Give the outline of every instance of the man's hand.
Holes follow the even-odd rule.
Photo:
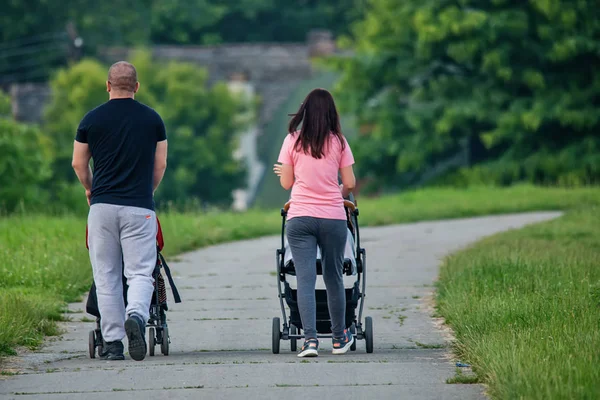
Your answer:
[[[86,188],[86,191],[85,191],[88,204],[89,207],[91,204],[91,190],[87,190]]]

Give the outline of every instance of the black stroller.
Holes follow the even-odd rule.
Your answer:
[[[343,268],[344,274],[348,276],[355,274],[356,279],[352,287],[345,289],[346,297],[346,326],[357,340],[365,340],[367,353],[373,353],[373,326],[372,317],[366,316],[363,326],[362,319],[362,312],[364,303],[366,282],[366,250],[360,247],[360,237],[358,221],[359,212],[351,196],[350,200],[345,200],[344,204],[346,211],[348,227],[352,240],[355,244],[352,256],[346,256]],[[277,281],[283,322],[283,331],[279,317],[273,318],[272,331],[272,350],[274,354],[280,353],[280,340],[290,340],[291,351],[297,351],[297,340],[303,338],[302,325],[297,302],[297,289],[292,289],[285,275],[295,276],[295,268],[290,256],[286,256],[285,234],[286,218],[290,203],[288,202],[281,210],[282,221],[281,242],[281,248],[276,250]],[[317,337],[322,338],[332,338],[331,323],[327,302],[327,294],[325,289],[316,289],[316,321]],[[317,275],[322,275],[321,259],[316,260]],[[284,298],[290,310],[290,315],[288,320],[284,303]],[[352,352],[356,350],[356,339],[351,348]],[[358,319],[355,311],[359,305]]]
[[[164,279],[160,269],[164,269],[172,291],[175,303],[180,303],[181,301],[178,291],[173,281],[170,269],[161,253],[164,243],[160,222],[158,222],[157,239],[157,256],[156,265],[152,275],[154,279],[154,289],[149,311],[150,317],[147,323],[148,330],[148,348],[150,357],[155,355],[155,346],[160,344],[162,355],[169,355],[169,346],[170,340],[165,311],[168,311],[166,287]],[[103,344],[103,339],[100,326],[101,317],[98,308],[95,282],[92,284],[86,304],[86,312],[96,317],[96,329],[89,331],[89,352],[90,358],[95,358],[96,354],[96,347],[99,355],[102,352]],[[123,295],[125,306],[127,305],[127,291],[128,287],[126,278],[123,274]],[[86,231],[86,247],[87,245],[87,229]]]

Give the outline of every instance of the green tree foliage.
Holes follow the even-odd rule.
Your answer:
[[[85,54],[94,55],[98,46],[119,44],[126,45],[140,45],[149,43],[151,28],[149,23],[151,12],[146,0],[116,0],[106,1],[72,0],[65,3],[54,0],[13,0],[3,5],[0,15],[0,82],[25,81],[45,81],[54,68],[66,65],[68,61]],[[73,35],[77,35],[83,39],[83,48],[75,49]]]
[[[7,93],[4,93],[1,89],[0,92],[0,118],[5,117],[3,118],[7,118],[11,117],[12,113],[11,98]]]
[[[328,29],[337,34],[346,32],[351,22],[360,15],[361,5],[365,0],[339,0],[333,1],[301,0],[294,2],[283,0],[241,0],[225,2],[214,0],[116,0],[106,1],[72,0],[65,3],[49,0],[12,0],[4,5],[0,14],[0,84],[18,81],[45,81],[54,69],[65,66],[81,57],[95,57],[102,46],[145,46],[151,44],[186,44],[203,45],[230,42],[279,42],[304,41],[309,30],[317,28]],[[81,47],[75,46],[75,34],[82,40]]]
[[[151,32],[151,39],[153,43],[198,44],[208,44],[221,41],[220,35],[211,29],[220,21],[227,12],[228,6],[221,3],[207,0],[173,0],[168,2],[162,1],[155,1],[152,7]]]
[[[85,113],[106,101],[108,97],[105,84],[107,77],[108,68],[91,59],[85,59],[69,68],[59,70],[51,81],[52,99],[45,111],[44,132],[50,136],[54,147],[55,155],[53,170],[55,183],[73,181],[75,177],[71,165],[73,143],[78,125]]]
[[[50,0],[36,0],[34,8],[29,0],[13,0],[4,6],[0,19],[0,43],[8,43],[25,39],[40,39],[58,32],[65,32],[67,23],[73,22],[86,43],[91,46],[120,44],[125,45],[136,45],[154,43],[197,44],[221,42],[272,41],[303,41],[308,30],[316,28],[331,29],[335,34],[347,32],[349,23],[361,15],[363,0],[337,0],[333,1],[303,0],[292,2],[284,0],[241,0],[224,2],[216,0],[113,0],[109,2],[82,0],[69,1],[65,4]]]
[[[165,121],[169,138],[169,152],[168,171],[157,195],[159,200],[180,203],[195,199],[212,204],[230,205],[231,199],[231,191],[244,185],[245,169],[241,162],[234,160],[233,154],[237,144],[236,136],[243,127],[235,117],[243,108],[244,104],[233,96],[224,83],[217,83],[209,88],[207,71],[193,64],[172,62],[165,65],[152,62],[148,52],[139,52],[132,61],[138,70],[138,77],[142,85],[137,98],[141,101],[156,109]]]
[[[300,0],[291,2],[287,0],[244,0],[233,2],[227,7],[227,11],[215,25],[209,28],[206,32],[213,32],[224,42],[305,42],[307,32],[313,29],[328,29],[336,35],[348,32],[349,25],[361,15],[364,0],[338,0],[332,1],[310,0]]]
[[[166,65],[152,61],[149,52],[138,52],[131,60],[136,67],[141,87],[135,99],[152,107],[162,116],[166,126],[169,144],[167,173],[157,195],[157,201],[183,204],[195,200],[218,205],[230,205],[232,189],[244,186],[245,169],[242,163],[232,158],[237,143],[236,135],[242,127],[235,118],[242,105],[221,82],[208,88],[207,71],[192,64],[172,62]],[[56,159],[54,163],[54,186],[72,192],[70,185],[77,180],[70,166],[73,142],[79,122],[88,111],[108,100],[105,84],[108,67],[92,60],[85,60],[68,69],[61,70],[52,82],[53,99],[47,108],[45,130],[52,139],[56,152]]]
[[[0,117],[0,211],[14,212],[21,204],[30,204],[43,205],[48,198],[42,188],[43,184],[50,178],[50,168],[52,161],[52,153],[50,140],[36,127],[19,123],[7,118]]]
[[[479,167],[479,179],[504,183],[527,179],[538,183],[587,181],[600,179],[598,152],[600,145],[600,41],[600,9],[595,1],[530,0],[526,1],[496,0],[369,0],[365,17],[353,27],[353,36],[344,42],[354,48],[357,54],[351,59],[336,59],[333,66],[344,72],[338,95],[346,109],[358,113],[365,133],[354,145],[362,175],[370,176],[380,184],[417,182],[421,173],[456,154],[465,146],[480,147],[472,156],[472,161],[495,161]]]

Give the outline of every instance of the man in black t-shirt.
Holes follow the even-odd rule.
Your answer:
[[[97,293],[99,311],[101,316],[101,331],[105,343],[100,357],[105,359],[124,360],[122,339],[127,335],[130,355],[134,360],[143,360],[146,353],[145,331],[153,289],[152,273],[156,262],[156,243],[157,223],[154,208],[153,194],[163,178],[166,167],[167,143],[164,124],[160,116],[152,109],[134,100],[139,84],[134,66],[126,62],[118,62],[111,66],[106,84],[109,95],[109,101],[88,112],[79,124],[75,140],[72,165],[85,190],[90,209],[88,217],[89,251]],[[126,310],[123,301],[122,277],[123,270],[128,282],[128,304]],[[93,175],[88,163],[93,158]]]

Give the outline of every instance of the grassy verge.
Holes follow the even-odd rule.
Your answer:
[[[91,282],[91,270],[84,240],[86,222],[83,217],[14,216],[0,219],[0,354],[10,354],[18,346],[23,345],[35,347],[46,335],[55,333],[55,320],[59,318],[64,302],[76,300],[88,289]],[[578,189],[548,189],[523,186],[504,189],[482,188],[462,190],[444,189],[429,189],[376,199],[366,199],[359,202],[362,225],[378,225],[431,219],[460,217],[518,211],[568,209],[600,203],[600,188]],[[277,210],[242,213],[198,214],[159,213],[166,241],[165,255],[170,256],[178,253],[207,245],[277,233],[280,228],[280,217]]]
[[[413,222],[425,220],[445,219],[518,212],[546,210],[565,210],[596,205],[600,205],[600,188],[596,187],[574,189],[543,187],[537,187],[530,185],[519,185],[505,188],[476,187],[465,189],[441,188],[424,189],[373,199],[358,201],[362,223],[370,226],[391,224],[401,222]]]
[[[489,395],[499,399],[585,399],[598,398],[600,384],[600,206],[570,212],[557,220],[494,236],[448,258],[442,269],[439,282],[438,301],[439,310],[456,333],[456,350],[461,360],[471,364],[479,379],[489,385]]]

